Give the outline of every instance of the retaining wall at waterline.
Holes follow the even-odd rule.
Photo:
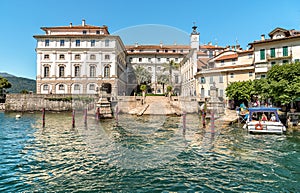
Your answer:
[[[22,112],[29,111],[41,111],[44,107],[46,111],[70,111],[73,109],[83,109],[87,107],[87,105],[94,103],[99,98],[95,95],[49,95],[29,94],[7,94],[5,104],[5,111],[18,111]]]

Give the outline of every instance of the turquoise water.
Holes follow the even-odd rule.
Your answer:
[[[0,113],[0,192],[300,192],[300,134],[296,133],[284,135],[251,135],[240,128],[232,127],[216,128],[214,133],[201,127],[201,120],[195,115],[187,115],[185,129],[181,117],[153,116],[136,117],[120,114],[117,127],[115,119],[98,122],[92,116],[88,118],[87,127],[83,123],[83,114],[76,113],[76,127],[72,129],[72,117],[71,113],[46,114],[46,127],[42,129],[41,114],[24,114],[21,119],[15,119],[15,113]]]

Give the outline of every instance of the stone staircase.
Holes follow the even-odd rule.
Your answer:
[[[168,97],[160,96],[147,96],[145,100],[147,105],[149,105],[143,114],[146,115],[170,115],[179,113],[171,106],[171,105]]]

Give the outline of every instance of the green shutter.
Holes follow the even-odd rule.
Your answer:
[[[283,56],[288,56],[288,47],[286,46],[284,47],[283,48]]]
[[[261,49],[260,52],[260,60],[265,60],[265,49]]]
[[[271,58],[275,58],[275,48],[271,48]]]

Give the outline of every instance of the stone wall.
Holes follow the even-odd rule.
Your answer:
[[[0,103],[0,111],[6,110],[5,109],[5,103]]]
[[[5,107],[5,111],[41,111],[44,107],[46,111],[70,111],[73,109],[81,109],[86,108],[89,103],[94,104],[98,97],[95,95],[54,95],[34,94],[7,94],[6,98]]]

